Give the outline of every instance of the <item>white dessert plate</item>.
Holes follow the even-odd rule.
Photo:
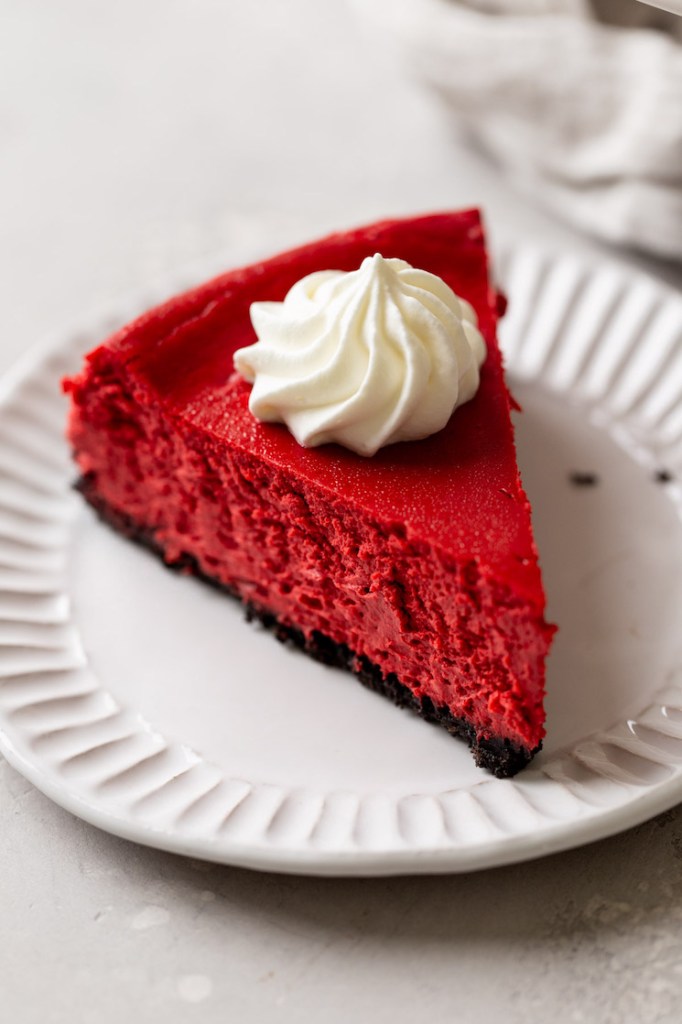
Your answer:
[[[513,780],[498,781],[475,767],[465,745],[359,686],[352,677],[282,648],[266,633],[245,623],[238,604],[195,581],[173,575],[151,556],[102,526],[69,487],[75,475],[63,437],[65,409],[58,380],[119,323],[197,278],[170,281],[160,293],[142,295],[125,309],[51,341],[3,381],[0,405],[0,748],[12,765],[54,801],[100,828],[142,843],[218,862],[287,872],[347,875],[466,871],[530,858],[595,840],[634,825],[682,800],[682,300],[646,277],[514,246],[500,255],[497,273],[511,300],[501,333],[513,387],[526,412],[517,418],[519,456],[534,515],[552,618],[561,626],[548,667],[547,740],[533,764]]]

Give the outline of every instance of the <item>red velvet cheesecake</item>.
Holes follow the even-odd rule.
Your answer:
[[[530,509],[518,475],[507,391],[496,337],[498,297],[489,280],[485,242],[477,210],[382,222],[327,238],[221,276],[143,315],[90,353],[80,374],[64,382],[72,401],[68,433],[79,469],[81,491],[106,522],[157,552],[167,564],[220,585],[243,602],[248,613],[319,660],[351,669],[363,683],[469,741],[477,763],[503,778],[521,769],[540,747],[543,735],[544,664],[554,629],[544,621],[545,600],[531,528]],[[304,449],[282,424],[259,422],[249,410],[250,385],[233,369],[234,352],[256,341],[249,315],[251,302],[281,300],[297,281],[317,270],[351,271],[376,252],[403,260],[437,276],[473,306],[488,350],[476,396],[453,413],[445,428],[425,439],[392,444],[368,459],[333,443]]]

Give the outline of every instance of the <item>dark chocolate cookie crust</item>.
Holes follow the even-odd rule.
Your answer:
[[[356,654],[343,644],[339,644],[316,630],[308,637],[294,627],[281,624],[272,612],[247,602],[244,606],[247,621],[256,621],[272,632],[280,642],[297,648],[324,664],[349,670],[369,689],[390,699],[398,706],[415,712],[427,721],[440,725],[453,735],[465,739],[472,751],[476,765],[489,771],[498,778],[509,778],[524,768],[539,750],[540,746],[531,751],[510,742],[506,737],[479,737],[472,725],[464,719],[454,717],[446,705],[436,706],[428,696],[419,697],[401,683],[393,673],[384,676],[378,666],[365,657]],[[185,574],[194,576],[232,596],[240,599],[232,589],[204,573],[191,555],[186,554],[172,563],[165,562],[163,548],[157,543],[153,531],[140,526],[129,517],[110,506],[98,493],[94,476],[88,473],[78,480],[75,486],[103,521],[125,537],[136,542],[159,556],[167,567]]]

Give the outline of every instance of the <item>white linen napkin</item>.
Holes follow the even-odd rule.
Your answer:
[[[664,257],[682,259],[682,19],[625,0],[399,0],[354,0],[355,11],[397,42],[419,76],[439,93],[449,110],[507,170],[524,191],[538,197],[576,225],[611,242],[635,246]]]

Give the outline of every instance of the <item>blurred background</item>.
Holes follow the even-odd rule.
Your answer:
[[[261,0],[255,5],[226,0],[0,0],[0,278],[3,292],[1,366],[43,334],[169,271],[206,255],[224,252],[226,261],[246,259],[328,230],[383,216],[471,204],[484,206],[491,234],[534,239],[560,247],[600,249],[593,239],[609,237],[628,246],[618,256],[644,265],[672,283],[680,283],[679,268],[670,262],[682,245],[680,203],[682,90],[675,18],[634,2],[599,3],[605,21],[627,8],[654,28],[635,31],[630,42],[613,25],[594,26],[587,0],[520,0],[502,5],[491,0],[460,4],[444,0]],[[635,192],[618,189],[618,158]],[[635,124],[623,105],[631,103],[638,96]],[[581,122],[578,100],[595,116]],[[655,125],[645,139],[636,133],[648,123]],[[561,63],[567,49],[577,58]]]

